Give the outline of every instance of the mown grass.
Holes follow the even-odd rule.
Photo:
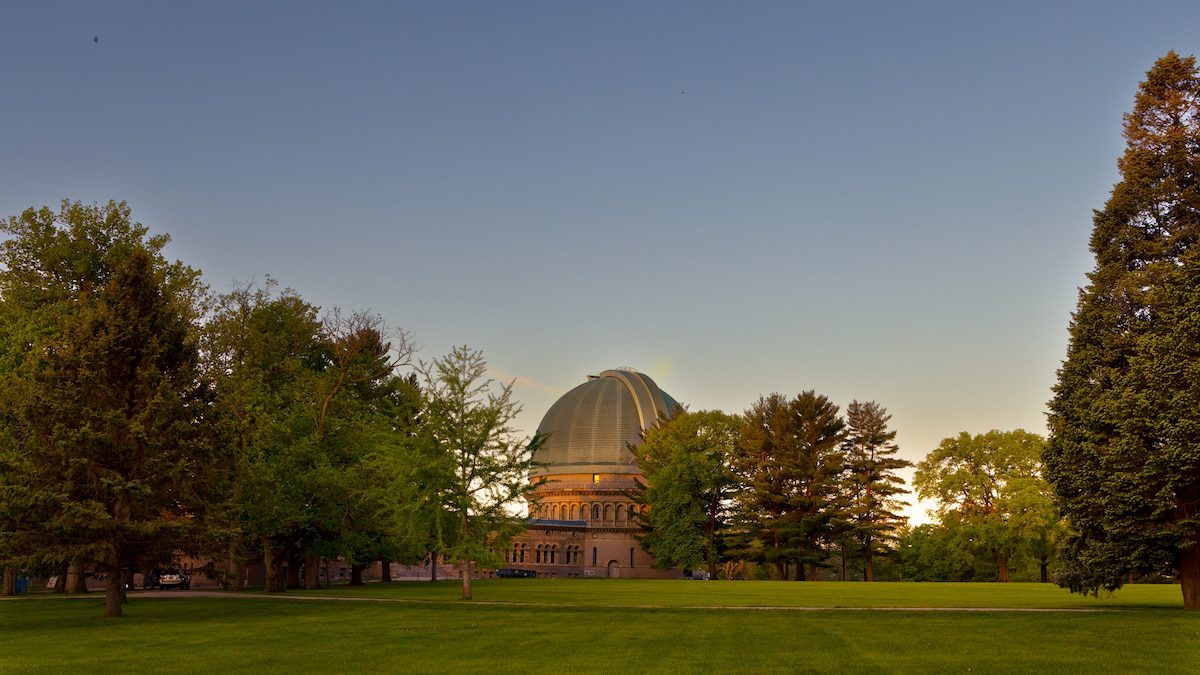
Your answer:
[[[813,597],[836,601],[837,587],[791,591],[770,584],[698,582],[509,580],[477,584],[478,603],[454,600],[454,583],[373,585],[361,590],[335,589],[327,595],[378,598],[383,602],[283,600],[248,594],[226,598],[133,597],[122,620],[104,619],[102,598],[33,597],[0,602],[0,672],[175,672],[576,672],[1001,672],[1189,672],[1200,666],[1200,617],[1161,605],[1151,587],[1132,587],[1103,602],[1108,611],[1019,613],[1003,612],[752,609],[770,598],[770,605],[814,606]],[[943,597],[943,605],[975,606],[974,601],[953,602],[956,588],[963,598],[986,597],[997,607],[1008,593],[1023,594],[1024,588],[1002,586],[1000,594],[974,585],[913,585],[908,594]],[[526,605],[485,604],[509,594],[524,594]],[[691,609],[680,605],[720,604],[710,599],[723,597],[725,609]],[[575,598],[561,607],[537,604],[566,596]],[[880,583],[878,593],[906,594]]]
[[[1075,595],[1052,584],[806,582],[711,582],[672,580],[553,579],[510,579],[475,581],[472,594],[477,601],[566,605],[573,606],[682,607],[954,608],[1042,608],[1046,609],[1163,608],[1182,608],[1182,596],[1177,585],[1130,585],[1116,592],[1098,597]],[[324,590],[290,592],[311,595],[338,595],[432,601],[456,600],[460,595],[460,582],[443,580],[437,583],[408,581],[355,587],[340,585]]]

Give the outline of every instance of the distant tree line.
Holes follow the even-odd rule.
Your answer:
[[[227,587],[240,588],[246,563],[263,563],[268,591],[318,584],[320,560],[342,557],[352,565],[352,584],[371,561],[415,561],[445,557],[469,568],[476,559],[489,564],[491,546],[521,523],[509,510],[533,488],[526,479],[538,439],[518,440],[510,423],[519,410],[509,388],[487,379],[483,355],[464,346],[428,363],[415,362],[412,338],[371,313],[322,310],[272,281],[213,295],[193,268],[162,256],[168,239],[133,221],[126,203],[90,205],[65,200],[58,211],[34,208],[0,222],[6,240],[0,245],[0,556],[6,593],[12,593],[17,570],[32,570],[82,582],[84,569],[105,574],[108,615],[119,616],[131,570],[162,566],[181,554],[210,556]]]
[[[740,417],[716,411],[685,412],[645,432],[645,442],[635,450],[648,483],[642,498],[650,507],[642,518],[647,531],[641,539],[661,567],[705,568],[710,576],[813,580],[817,579],[998,580],[1022,579],[1048,581],[1055,550],[1067,531],[1042,474],[1043,438],[1021,430],[947,438],[917,466],[914,482],[918,496],[936,502],[936,522],[910,528],[903,516],[905,484],[896,472],[913,464],[899,457],[886,408],[875,402],[851,402],[844,417],[827,398],[808,390],[791,399],[777,393],[761,398]]]
[[[898,512],[906,505],[900,498],[905,486],[896,471],[912,464],[898,456],[886,409],[874,402],[851,402],[845,415],[826,397],[809,390],[792,398],[779,394],[762,397],[739,417],[716,411],[684,412],[645,433],[644,443],[634,449],[648,485],[641,497],[650,507],[642,517],[646,531],[641,540],[660,566],[691,570],[703,568],[715,579],[721,566],[726,576],[745,575],[747,562],[758,566],[760,576],[797,580],[816,579],[821,571],[832,568],[842,580],[856,574],[870,581],[875,577],[875,561],[892,553],[905,520]]]

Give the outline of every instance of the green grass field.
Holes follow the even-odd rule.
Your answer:
[[[1045,584],[875,584],[597,580],[505,580],[477,582],[475,602],[460,602],[455,582],[379,584],[270,598],[251,593],[225,598],[132,597],[123,620],[104,619],[101,597],[32,597],[0,601],[0,672],[416,672],[967,672],[1193,672],[1200,668],[1200,617],[1182,611],[1177,586],[1134,586],[1099,600],[1070,595]],[[863,611],[873,607],[1097,609],[1092,611]]]

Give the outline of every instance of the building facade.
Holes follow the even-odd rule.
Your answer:
[[[630,447],[640,445],[644,429],[675,416],[681,406],[649,377],[635,370],[604,370],[563,395],[547,412],[537,430],[548,438],[533,458],[539,463],[530,478],[541,483],[530,506],[530,529],[513,541],[504,554],[506,567],[537,572],[540,577],[603,577],[676,578],[681,571],[654,569],[653,559],[639,544],[635,536],[640,532],[638,495],[644,480]]]

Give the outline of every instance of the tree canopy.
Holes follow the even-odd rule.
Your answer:
[[[1096,260],[1071,321],[1069,348],[1049,405],[1051,436],[1045,455],[1047,475],[1075,532],[1066,546],[1067,565],[1060,582],[1075,592],[1118,588],[1130,574],[1176,573],[1181,580],[1185,607],[1200,610],[1200,404],[1200,357],[1196,309],[1200,307],[1200,102],[1200,78],[1195,59],[1170,52],[1155,63],[1138,89],[1133,109],[1124,119],[1125,152],[1117,163],[1122,176],[1103,208],[1095,213],[1090,248]]]
[[[715,578],[733,495],[738,482],[729,464],[740,437],[742,419],[719,411],[683,412],[660,426],[648,429],[644,434],[644,442],[633,450],[648,484],[642,499],[650,508],[642,521],[647,530],[639,540],[655,558],[655,565],[661,568],[677,567],[689,571],[705,565],[711,578]]]
[[[1010,560],[1029,547],[1031,537],[1057,523],[1058,517],[1049,498],[1049,491],[1042,478],[1041,456],[1044,446],[1044,438],[1020,429],[1006,432],[995,431],[973,436],[963,431],[958,436],[945,439],[918,464],[913,482],[919,497],[938,500],[937,513],[942,525],[959,530],[975,549],[985,552],[995,564],[999,581],[1010,581]]]
[[[3,492],[5,543],[8,554],[36,563],[65,559],[98,565],[107,575],[107,613],[121,616],[124,571],[135,563],[167,559],[177,550],[195,550],[197,527],[210,500],[215,449],[210,437],[209,388],[199,365],[197,318],[202,291],[196,271],[161,258],[165,237],[147,237],[147,229],[131,220],[129,208],[121,202],[92,207],[65,201],[59,212],[29,210],[1,225],[10,238],[0,245],[0,306],[4,423],[10,443],[0,450],[0,488]]]

